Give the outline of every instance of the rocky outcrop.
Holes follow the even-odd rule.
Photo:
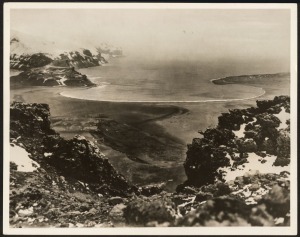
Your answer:
[[[208,143],[204,140],[200,139],[194,139],[192,144],[188,145],[187,157],[184,166],[187,177],[188,177],[187,184],[195,185],[196,186],[200,186],[214,182],[215,178],[218,174],[217,170],[219,167],[230,166],[229,160],[226,156],[223,148],[220,148]]]
[[[67,67],[82,68],[97,66],[100,66],[101,64],[108,63],[106,59],[100,55],[102,54],[100,53],[95,54],[97,55],[93,55],[90,50],[86,49],[82,49],[81,51],[77,51],[65,52],[54,58],[52,64],[55,66]]]
[[[156,194],[158,194],[164,191],[165,183],[162,183],[158,184],[151,184],[139,187],[139,190],[138,190],[141,195],[148,196],[152,196]]]
[[[108,203],[106,197],[99,196],[84,188],[78,181],[72,180],[67,177],[60,175],[53,170],[40,168],[37,171],[28,173],[13,171],[10,174],[10,208],[9,215],[10,227],[14,228],[35,227],[41,228],[46,227],[106,227],[111,226],[108,214],[113,207]]]
[[[11,84],[13,86],[25,85],[26,86],[60,86],[81,87],[90,87],[96,85],[90,81],[86,76],[74,70],[73,68],[53,67],[46,66],[46,67],[37,68],[25,71],[17,75],[10,78]]]
[[[14,102],[11,106],[11,125],[10,134],[11,142],[15,144],[21,144],[30,155],[31,153],[31,158],[41,164],[42,167],[49,166],[53,167],[61,174],[84,183],[85,187],[97,193],[105,195],[113,195],[126,196],[132,193],[137,192],[137,188],[127,182],[124,177],[116,172],[105,156],[101,154],[97,146],[87,140],[83,137],[77,136],[70,140],[66,140],[59,136],[55,131],[51,129],[49,115],[50,114],[48,105],[42,104],[26,104],[19,102]]]
[[[250,225],[259,226],[270,226],[274,225],[274,220],[272,216],[264,209],[266,209],[264,205],[259,206],[251,208],[252,207],[248,206],[243,202],[236,199],[225,197],[218,198],[209,200],[204,204],[199,207],[194,211],[192,211],[182,218],[178,220],[176,225],[181,226],[252,226]]]
[[[147,227],[156,226],[168,226],[175,220],[175,216],[174,203],[168,197],[160,196],[161,197],[143,198],[138,198],[132,199],[124,210],[124,216],[127,224],[131,226],[149,226]]]
[[[184,166],[188,180],[182,186],[191,185],[198,187],[205,185],[214,183],[216,179],[220,178],[219,168],[228,167],[233,170],[249,162],[248,159],[249,153],[253,153],[277,156],[274,166],[285,166],[289,164],[290,160],[290,140],[289,127],[279,129],[280,124],[284,123],[288,124],[288,121],[283,121],[279,114],[282,110],[289,111],[289,97],[285,96],[277,96],[273,100],[261,101],[257,101],[257,108],[252,107],[247,109],[236,110],[230,110],[229,113],[223,113],[219,118],[219,122],[217,128],[210,128],[205,131],[200,133],[204,137],[193,139],[192,144],[188,145],[187,157]],[[266,161],[264,159],[262,166]]]
[[[103,57],[100,52],[95,49],[93,53],[89,49],[85,48],[78,48],[77,44],[70,43],[66,45],[65,43],[61,42],[56,43],[56,42],[26,34],[19,32],[13,31],[11,32],[10,49],[10,68],[24,71],[30,69],[50,65],[66,67],[83,68],[87,67],[98,66],[102,64],[107,63],[107,60]]]
[[[13,69],[22,70],[24,71],[28,69],[46,66],[46,65],[50,64],[53,60],[46,54],[42,53],[36,53],[32,54],[21,54],[23,55],[11,54],[10,57],[10,68]]]
[[[76,136],[70,140],[66,140],[55,137],[46,137],[43,143],[45,147],[44,152],[50,154],[46,159],[46,162],[55,167],[66,176],[70,176],[85,183],[89,188],[97,193],[100,193],[106,195],[119,195],[123,196],[138,190],[130,185],[123,176],[117,173],[105,156],[101,154],[98,148],[91,142],[80,136]]]

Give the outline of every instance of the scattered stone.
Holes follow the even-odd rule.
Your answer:
[[[118,197],[112,197],[108,199],[108,201],[110,205],[114,205],[119,204],[124,202],[124,200],[120,197],[116,196]]]
[[[127,207],[123,204],[118,204],[113,207],[114,208],[110,211],[109,215],[111,222],[112,220],[113,225],[117,227],[121,226],[125,226],[124,209]]]
[[[18,215],[22,217],[29,216],[30,216],[34,213],[33,208],[34,207],[31,207],[27,209],[21,209],[18,211]]]

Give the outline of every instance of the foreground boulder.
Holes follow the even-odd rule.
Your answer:
[[[128,205],[124,210],[124,216],[127,224],[133,226],[157,226],[162,225],[169,226],[175,219],[175,214],[174,205],[172,201],[168,198],[162,197],[155,197],[148,199],[144,198],[136,198],[130,201]]]
[[[270,226],[274,225],[274,218],[266,211],[266,207],[263,205],[252,208],[248,206],[243,202],[232,198],[221,197],[216,199],[208,200],[206,203],[177,221],[176,225],[179,226],[249,226],[253,225],[258,226]]]

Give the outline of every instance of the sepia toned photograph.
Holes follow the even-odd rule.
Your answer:
[[[293,4],[125,4],[85,3],[6,3],[4,7],[4,141],[3,225],[6,233],[17,234],[186,234],[296,234],[297,226],[297,40],[297,6]],[[242,230],[237,227],[249,227]]]

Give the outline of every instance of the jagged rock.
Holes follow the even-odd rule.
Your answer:
[[[288,126],[287,125],[286,131],[290,132],[290,120],[289,118],[286,122],[286,123]]]
[[[55,134],[54,130],[52,130],[50,126],[50,122],[49,118],[50,114],[49,106],[46,104],[37,104],[35,103],[31,104],[27,104],[19,102],[13,102],[10,107],[10,127],[11,125],[10,132],[11,138],[17,138],[20,136],[42,136],[46,134]]]
[[[228,184],[221,182],[216,182],[218,183],[207,185],[208,186],[203,186],[199,189],[203,192],[207,192],[212,193],[214,197],[216,197],[224,195],[228,195],[231,191],[229,186],[228,185]]]
[[[101,65],[102,61],[100,61],[101,55],[92,55],[91,51],[87,49],[83,49],[81,52],[77,51],[73,51],[62,53],[59,56],[55,57],[52,63],[55,66],[66,67],[83,68]],[[105,59],[103,60],[107,63]]]
[[[283,130],[279,131],[279,134],[276,140],[277,145],[276,147],[277,155],[281,157],[286,157],[286,158],[290,157],[290,133],[288,131],[284,131]]]
[[[21,54],[23,55],[11,54],[10,57],[10,68],[12,69],[23,70],[27,70],[33,68],[42,67],[47,65],[51,63],[53,60],[45,54],[43,53],[36,53],[32,54]]]
[[[82,212],[89,211],[90,209],[90,208],[89,204],[85,203],[84,203],[79,206],[79,210]]]
[[[266,151],[267,153],[272,155],[275,154],[276,154],[276,143],[271,140],[272,139],[266,139],[268,140],[264,140],[261,145],[260,148],[260,150]]]
[[[116,205],[124,202],[124,200],[120,197],[116,196],[118,197],[112,197],[108,199],[109,204],[112,205]]]
[[[146,226],[150,222],[156,221],[159,223],[169,222],[173,222],[175,218],[174,213],[175,215],[175,211],[173,208],[173,203],[170,199],[166,198],[150,199],[143,199],[137,198],[130,201],[127,206],[124,210],[124,215],[127,224],[134,226]]]
[[[240,201],[234,199],[226,198],[217,198],[212,200],[209,200],[194,211],[192,211],[185,216],[177,222],[176,226],[231,226],[246,226],[250,225],[247,220],[250,212],[249,207],[244,203]]]
[[[37,68],[25,71],[15,76],[12,76],[10,79],[12,85],[19,85],[42,86],[61,86],[82,87],[90,87],[96,85],[90,81],[86,76],[68,67],[63,68],[59,67],[40,67],[42,68]]]
[[[94,215],[98,212],[97,209],[93,208],[92,207],[89,211],[89,213],[93,214]]]
[[[287,105],[289,106],[290,102],[290,97],[288,96],[283,95],[279,96],[275,96],[274,98],[274,101],[276,104],[283,103],[284,106]]]
[[[260,111],[264,112],[277,103],[273,100],[262,100],[260,101],[256,101],[257,106]]]
[[[10,162],[10,171],[17,170],[17,166],[18,167],[14,162]]]
[[[165,185],[165,183],[162,183],[158,184],[146,185],[139,188],[139,190],[140,194],[146,196],[150,196],[161,193],[164,189]]]
[[[81,136],[76,136],[70,140],[63,140],[54,147],[49,146],[46,152],[52,153],[52,156],[48,157],[47,162],[57,168],[67,176],[70,176],[88,184],[94,190],[104,194],[108,194],[125,196],[132,192],[132,186],[127,182],[123,176],[117,173],[107,159],[100,152],[96,146]]]
[[[222,113],[222,115],[218,117],[218,126],[221,128],[232,130],[239,130],[241,124],[245,122],[243,115],[236,110],[232,111],[229,112],[231,113]]]
[[[277,157],[274,163],[272,164],[275,166],[286,166],[290,164],[290,158],[281,157]]]
[[[200,186],[214,182],[215,178],[218,174],[217,169],[220,167],[229,166],[229,158],[226,157],[226,152],[224,152],[222,148],[216,147],[212,144],[208,144],[204,141],[200,139],[194,139],[192,144],[188,145],[187,158],[184,164],[185,171],[187,175],[188,179],[188,184],[196,186]]]
[[[217,145],[231,145],[232,143],[232,138],[233,140],[235,136],[233,132],[227,129],[208,128],[205,132],[198,132],[204,136],[204,138]]]
[[[196,194],[197,192],[198,191],[194,188],[189,186],[184,186],[182,190],[179,191],[187,194]]]
[[[275,105],[274,106],[269,108],[270,109],[265,110],[269,113],[274,114],[279,114],[281,110],[281,105],[279,104]]]
[[[250,225],[259,226],[270,226],[274,225],[274,219],[267,211],[264,205],[258,205],[252,208],[248,206],[242,201],[236,199],[225,197],[209,200],[195,210],[190,212],[182,218],[178,219],[174,226],[252,226]]]
[[[208,192],[204,193],[206,192],[199,191],[201,192],[197,193],[195,200],[195,202],[202,202],[213,198],[213,194],[212,194]]]
[[[256,150],[255,154],[264,158],[265,156],[266,158],[266,153],[265,152],[257,151]]]
[[[253,184],[249,187],[250,192],[251,191],[255,191],[259,189],[260,187],[260,185],[256,183],[255,183]]]
[[[259,202],[265,204],[267,208],[267,210],[272,216],[277,217],[285,217],[286,215],[290,210],[290,195],[289,190],[288,190],[277,185],[275,185],[269,193],[263,197],[263,199]]]
[[[213,183],[216,178],[221,179],[220,173],[215,170],[221,167],[229,166],[228,153],[234,162],[233,166],[241,165],[247,161],[248,153],[265,151],[267,154],[259,153],[263,158],[266,154],[275,155],[279,155],[279,157],[288,157],[290,153],[288,129],[277,131],[281,121],[273,114],[277,113],[282,106],[287,110],[289,107],[289,97],[283,96],[281,97],[275,97],[274,100],[264,101],[257,101],[258,108],[239,109],[231,110],[227,113],[223,113],[219,118],[219,122],[217,128],[210,128],[203,132],[199,133],[203,135],[203,138],[194,138],[192,144],[188,145],[187,157],[184,165],[188,180],[179,188],[182,192],[184,186],[194,185],[199,187],[209,183]],[[239,130],[242,123],[246,124],[245,129],[245,138],[235,138],[231,130]],[[240,153],[240,158],[232,153]]]
[[[263,127],[268,128],[272,128],[279,127],[280,123],[281,123],[279,119],[275,116],[271,114],[267,113],[263,113],[256,116],[257,120],[257,122],[255,122]]]
[[[11,105],[11,138],[16,138],[20,137],[24,143],[28,152],[36,154],[33,158],[48,164],[60,171],[66,177],[70,177],[88,184],[90,188],[96,192],[108,195],[113,195],[126,196],[133,192],[137,192],[137,188],[129,184],[122,175],[118,174],[103,154],[101,154],[98,147],[81,136],[76,136],[70,140],[66,140],[62,138],[51,129],[49,117],[50,115],[49,106],[44,104],[28,104],[16,102]],[[46,157],[44,154],[52,154]]]
[[[124,210],[127,207],[123,204],[118,204],[113,207],[114,208],[110,211],[109,215],[110,219],[114,225],[116,227],[120,227],[125,225]]]
[[[239,151],[239,152],[243,153],[248,152],[255,152],[257,151],[257,147],[256,143],[253,139],[249,138],[240,138],[242,139],[237,139],[237,141],[236,141]]]
[[[247,139],[248,138],[253,138],[251,139],[255,138],[255,137],[257,134],[257,132],[252,130],[249,130],[247,131],[244,132],[245,135],[243,136]]]
[[[259,205],[257,206],[252,208],[249,217],[249,222],[250,222],[252,226],[274,226],[274,220],[273,216],[268,213],[265,205]]]

